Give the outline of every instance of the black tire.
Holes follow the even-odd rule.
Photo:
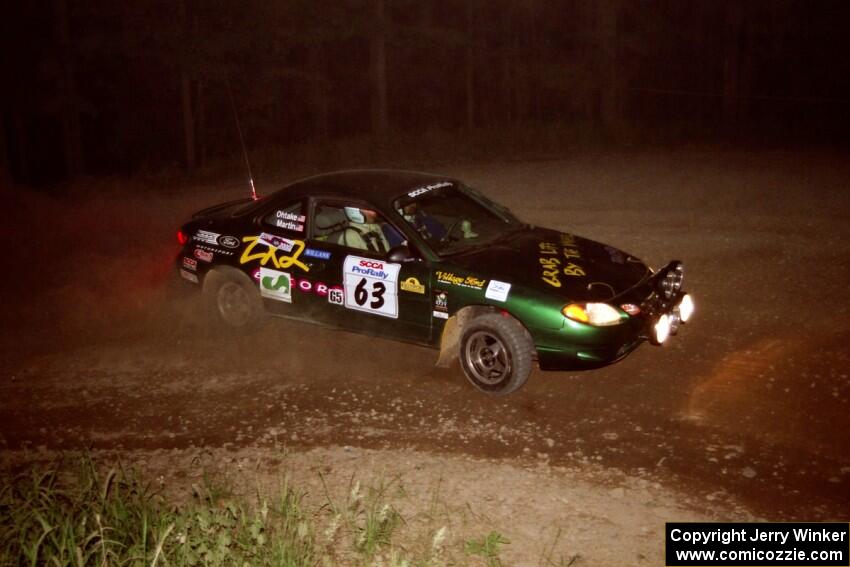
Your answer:
[[[497,313],[490,313],[473,318],[466,326],[463,332],[460,344],[460,360],[464,373],[473,386],[485,393],[492,395],[506,395],[519,389],[526,381],[531,371],[534,348],[533,341],[524,327],[512,317]]]
[[[259,327],[264,318],[264,309],[258,287],[247,275],[233,268],[216,268],[208,273],[204,281],[204,298],[208,313],[220,324],[235,331],[243,331],[247,332],[255,330]]]

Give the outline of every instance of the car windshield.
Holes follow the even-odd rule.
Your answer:
[[[412,229],[421,235],[438,255],[445,256],[463,252],[491,243],[521,227],[522,223],[506,209],[467,187],[458,186],[451,182],[445,181],[415,189],[394,202],[394,207]]]

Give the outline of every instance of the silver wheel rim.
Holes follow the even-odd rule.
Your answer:
[[[244,288],[239,284],[232,282],[227,282],[219,288],[217,296],[217,304],[219,312],[223,319],[229,324],[235,327],[243,326],[249,322],[252,310],[249,297]]]
[[[465,351],[467,363],[467,368],[475,380],[490,386],[496,385],[503,381],[511,373],[511,361],[506,347],[499,337],[485,331],[477,331],[469,337],[466,343]]]

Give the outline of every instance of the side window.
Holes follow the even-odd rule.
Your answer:
[[[315,212],[313,234],[313,238],[360,251],[367,251],[383,255],[387,253],[389,249],[404,242],[403,236],[375,210],[357,205],[346,206],[338,203],[320,203],[316,207]]]
[[[305,232],[306,222],[306,218],[302,201],[282,207],[274,209],[263,218],[262,222],[267,225],[296,233],[303,237]]]

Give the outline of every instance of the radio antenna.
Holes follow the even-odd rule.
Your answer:
[[[244,161],[247,169],[252,198],[254,200],[258,199],[247,151],[240,122],[231,88],[229,79],[225,79],[226,84],[229,97],[241,145]]]

